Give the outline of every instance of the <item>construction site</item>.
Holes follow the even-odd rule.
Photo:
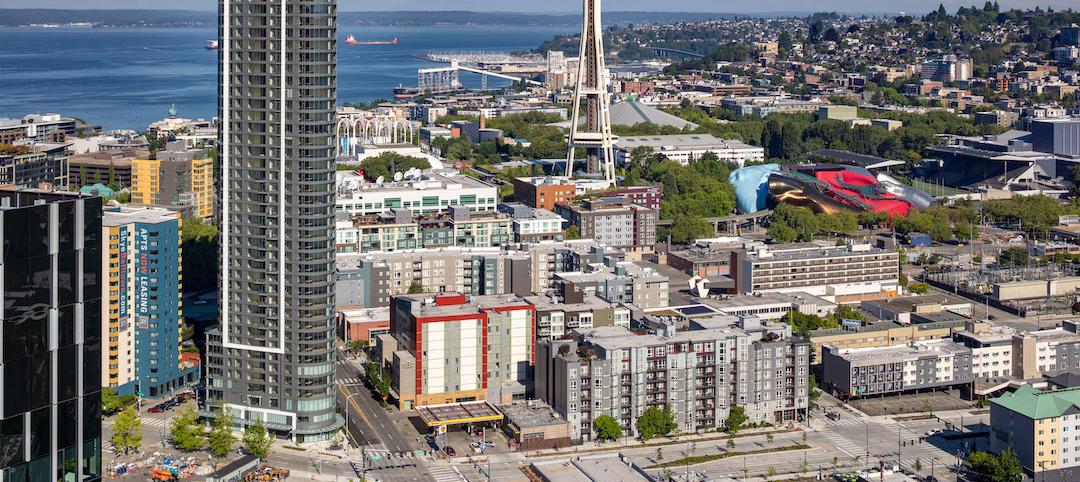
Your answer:
[[[1050,315],[1071,314],[1080,292],[1080,267],[1073,264],[1046,263],[1048,264],[1008,268],[995,267],[951,267],[939,272],[925,274],[926,282],[939,288],[1023,317]]]

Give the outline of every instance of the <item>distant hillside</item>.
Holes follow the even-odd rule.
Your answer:
[[[10,27],[37,24],[53,24],[90,23],[101,26],[138,27],[212,27],[217,25],[216,13],[207,11],[161,10],[72,10],[50,9],[0,9],[0,26]],[[412,11],[354,12],[339,12],[339,24],[346,26],[384,26],[389,25],[412,26],[439,25],[518,25],[527,26],[580,25],[581,14],[532,14],[505,12],[480,12],[458,11],[422,12]],[[604,24],[617,25],[650,23],[668,23],[736,17],[732,14],[706,13],[638,12],[604,12]]]
[[[0,26],[17,26],[35,24],[63,24],[87,22],[103,26],[144,27],[168,27],[217,26],[216,12],[173,10],[73,10],[51,9],[0,9]]]

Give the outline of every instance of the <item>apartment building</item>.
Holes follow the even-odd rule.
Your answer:
[[[106,377],[102,382],[103,386],[115,388],[120,395],[138,393],[148,397],[161,397],[199,381],[199,365],[181,361],[180,353],[183,325],[182,296],[182,277],[181,220],[178,212],[162,208],[121,206],[105,208],[103,213],[102,268],[106,282],[102,284],[102,298],[109,301],[101,306],[102,336],[109,340],[107,350],[103,350],[101,364]]]
[[[829,345],[823,346],[822,373],[822,386],[837,396],[846,399],[916,390],[968,385],[973,382],[972,363],[972,349],[948,340],[933,340],[883,347],[861,348],[839,348]]]
[[[954,55],[947,55],[939,59],[933,59],[925,61],[921,65],[921,78],[927,80],[943,82],[947,83],[968,80],[972,77],[972,59],[961,59]]]
[[[628,186],[604,191],[604,196],[628,197],[632,203],[651,209],[659,210],[661,201],[663,196],[663,186],[659,184],[654,185]]]
[[[776,245],[753,245],[746,249],[736,249],[731,252],[730,272],[735,284],[735,293],[801,291],[839,303],[852,303],[870,299],[882,299],[895,296],[899,289],[899,253],[893,248],[879,248],[866,244],[850,244],[843,246],[812,243],[791,243]]]
[[[808,407],[809,345],[800,339],[791,337],[789,326],[763,326],[756,318],[726,320],[719,325],[690,320],[680,328],[674,323],[662,323],[654,334],[636,334],[623,327],[601,327],[581,331],[571,340],[540,340],[537,345],[536,394],[570,422],[574,441],[594,438],[594,419],[606,414],[618,420],[628,435],[635,434],[634,421],[649,407],[672,409],[679,432],[689,433],[722,426],[734,405],[743,406],[751,422],[767,421],[771,423],[803,418]]]
[[[972,353],[972,373],[975,380],[989,380],[1011,377],[1013,364],[1013,336],[1017,333],[1014,328],[1003,326],[997,326],[984,322],[967,322],[963,330],[953,331],[952,340],[970,349]]]
[[[607,197],[595,199],[587,199],[579,205],[557,205],[555,211],[568,220],[571,225],[578,227],[581,237],[591,239],[605,245],[622,248],[650,248],[657,243],[656,224],[659,219],[659,211],[634,204],[626,197]]]
[[[571,290],[561,292],[544,295],[525,296],[525,300],[536,307],[537,339],[558,339],[576,330],[586,330],[594,327],[611,326],[619,326],[630,327],[631,309],[619,303],[610,302],[595,295]]]
[[[564,239],[563,218],[552,211],[540,208],[534,208],[517,202],[499,204],[498,210],[507,214],[513,219],[513,230],[515,241],[521,243],[531,243],[541,241],[560,241]]]
[[[821,363],[822,357],[822,348],[826,345],[832,345],[840,349],[851,348],[861,348],[884,347],[921,341],[950,338],[954,332],[965,329],[965,321],[957,320],[905,325],[895,322],[884,322],[856,327],[844,327],[840,328],[815,330],[810,333],[809,339],[813,346],[815,363]]]
[[[37,188],[41,187],[66,188],[70,182],[67,151],[68,143],[27,143],[20,141],[17,145],[8,146],[0,152],[0,185],[13,185],[19,188]]]
[[[554,275],[555,286],[563,286],[562,291],[576,291],[597,296],[610,302],[631,304],[641,309],[649,309],[669,306],[669,279],[651,268],[643,267],[628,261],[622,261],[610,266],[600,265],[589,265],[582,271],[559,272]]]
[[[514,242],[513,221],[507,214],[492,212],[472,212],[464,206],[452,206],[447,211],[424,215],[414,215],[410,209],[396,207],[388,212],[374,215],[350,217],[339,212],[335,225],[335,250],[339,253],[360,253],[376,251],[392,251],[404,249],[433,248],[454,246],[463,247],[494,247]]]
[[[1014,333],[1012,337],[1013,352],[1011,372],[1014,377],[1027,380],[1041,377],[1043,374],[1071,370],[1080,370],[1080,335],[1076,331],[1076,322],[1066,321],[1063,327],[1025,332]]]
[[[424,291],[435,292],[451,291],[474,295],[513,293],[523,296],[545,292],[555,287],[555,273],[577,271],[591,264],[610,265],[622,260],[622,252],[595,244],[589,240],[570,241],[511,245],[498,248],[465,248],[453,247],[353,254],[338,254],[336,258],[336,277],[339,284],[336,294],[338,304],[371,307],[389,306],[391,296],[407,293],[413,282],[419,283]]]
[[[137,204],[191,207],[191,215],[204,219],[211,219],[215,213],[214,161],[205,149],[189,149],[183,141],[168,142],[165,149],[157,153],[156,159],[133,159],[132,164],[131,201]]]
[[[1080,469],[1080,387],[1053,391],[1039,391],[1025,384],[1015,391],[990,400],[990,450],[999,453],[1009,448],[1014,452],[1027,473],[1043,480],[1074,481],[1076,471]]]
[[[554,210],[556,205],[573,203],[576,193],[576,187],[573,180],[565,177],[542,176],[538,177],[515,178],[513,182],[514,190],[514,201],[531,207],[549,210]]]
[[[530,273],[530,263],[525,252],[482,249],[441,248],[412,250],[362,255],[337,255],[337,304],[345,306],[381,307],[390,306],[391,297],[408,293],[415,282],[426,292],[458,292],[471,295],[489,295],[509,293],[529,294],[533,292]]]
[[[509,295],[471,296],[459,293],[431,293],[395,297],[391,307],[390,334],[379,338],[383,359],[391,359],[392,391],[402,409],[447,403],[482,400],[504,403],[524,398],[531,388],[535,355],[535,308],[520,297]]]
[[[395,178],[371,181],[354,171],[336,171],[336,212],[352,215],[375,215],[399,208],[409,209],[414,215],[433,214],[449,210],[453,206],[462,206],[474,212],[495,211],[498,203],[497,187],[465,175],[454,169],[430,169]]]

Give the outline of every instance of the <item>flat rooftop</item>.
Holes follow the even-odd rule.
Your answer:
[[[495,188],[495,186],[463,174],[453,169],[432,169],[422,171],[414,177],[397,181],[384,179],[383,183],[369,182],[361,176],[352,171],[337,171],[336,178],[337,190],[340,195],[344,195],[364,193],[382,193],[471,189]]]
[[[117,226],[132,223],[138,223],[155,224],[163,222],[176,221],[180,219],[179,214],[175,211],[157,207],[141,206],[124,205],[120,206],[105,206],[103,209],[103,226]]]
[[[828,245],[815,243],[792,243],[777,245],[762,245],[747,254],[748,259],[759,262],[776,262],[857,256],[884,254],[897,254],[897,251],[878,248],[868,244],[859,244],[843,246]]]
[[[616,143],[616,148],[629,151],[639,147],[650,147],[657,151],[683,149],[760,149],[760,147],[750,145],[738,140],[725,140],[719,139],[710,134],[678,134],[674,135],[633,136],[625,137],[619,137]]]
[[[519,427],[526,428],[543,427],[558,424],[563,424],[568,423],[566,419],[560,416],[545,403],[539,400],[531,400],[502,405],[498,407],[505,417]]]
[[[721,311],[728,309],[732,310],[749,308],[766,305],[809,303],[825,306],[835,304],[819,297],[803,292],[765,292],[752,294],[735,295],[722,299],[715,299],[711,298],[703,300],[704,303]]]
[[[918,306],[935,305],[958,305],[962,304],[971,305],[970,301],[960,299],[944,295],[930,294],[925,295],[893,297],[885,300],[880,300],[862,301],[864,305],[884,311],[895,313],[907,313],[914,312]]]
[[[503,420],[503,414],[487,401],[475,401],[418,407],[416,409],[422,420],[429,426],[450,425],[498,420]]]
[[[396,298],[418,301],[412,315],[419,318],[427,318],[441,316],[448,316],[479,313],[483,311],[495,308],[527,308],[532,307],[525,300],[513,294],[491,295],[461,295],[457,293],[423,293],[411,295],[401,295]],[[459,296],[464,298],[465,302],[457,302]]]
[[[919,341],[909,345],[897,345],[886,347],[852,348],[839,350],[838,355],[852,362],[865,362],[879,360],[889,361],[893,362],[914,360],[929,357],[952,356],[966,352],[970,353],[970,350],[962,345],[946,340]]]

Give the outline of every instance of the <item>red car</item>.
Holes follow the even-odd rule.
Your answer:
[[[161,405],[156,405],[147,410],[150,413],[161,413],[165,410],[164,409]]]

